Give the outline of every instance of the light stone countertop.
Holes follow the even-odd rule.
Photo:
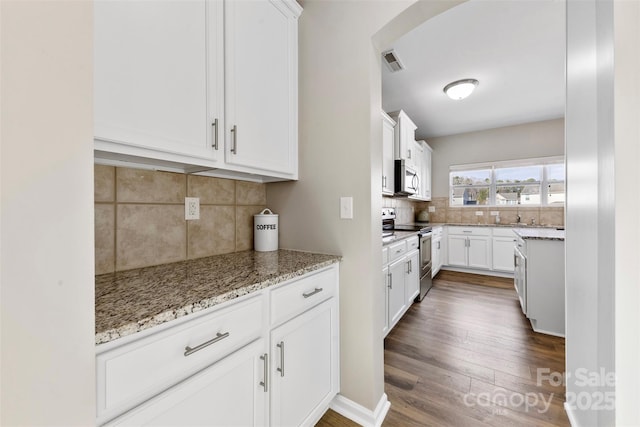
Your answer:
[[[524,239],[529,240],[556,240],[565,241],[565,229],[559,230],[555,228],[514,228],[514,232],[519,236]]]
[[[95,276],[95,344],[102,344],[155,326],[265,288],[325,267],[340,261],[340,256],[284,250],[269,252],[245,251],[120,272]]]

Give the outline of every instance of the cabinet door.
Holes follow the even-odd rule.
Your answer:
[[[451,235],[448,238],[448,265],[466,267],[467,265],[467,236]]]
[[[275,329],[271,334],[271,374],[272,380],[271,425],[278,426],[297,426],[317,421],[326,407],[337,391],[338,375],[337,367],[338,343],[337,306],[335,298],[332,298]]]
[[[418,183],[415,195],[408,196],[412,199],[424,200],[423,187],[423,172],[424,164],[423,159],[424,153],[424,149],[422,145],[422,141],[414,141],[416,140],[410,142],[410,146],[411,166],[415,171],[418,177]]]
[[[220,55],[222,23],[221,6],[220,2],[192,1],[186,2],[173,0],[157,2],[103,0],[94,3],[94,132],[97,149],[129,154],[130,149],[147,149],[213,160],[212,131],[208,113],[212,119],[219,114],[212,109],[222,101],[222,94],[215,92],[215,81],[222,81],[222,70],[217,68],[207,70],[207,48],[211,55]],[[218,99],[209,101],[209,114],[207,93]]]
[[[507,237],[493,237],[492,246],[492,265],[494,270],[510,272],[514,272],[514,250],[515,238]]]
[[[395,122],[383,112],[382,123],[383,123],[382,134],[382,194],[394,194],[394,132]]]
[[[388,286],[388,321],[390,330],[394,326],[401,317],[406,308],[405,276],[406,264],[406,258],[404,257],[389,265],[390,280]]]
[[[422,180],[423,190],[423,195],[425,200],[430,201],[431,199],[431,189],[432,183],[431,184],[432,163],[432,149],[424,142],[423,172]]]
[[[442,260],[441,251],[441,238],[437,238],[432,240],[432,279],[437,274],[440,269]]]
[[[267,424],[266,414],[268,390],[264,385],[265,364],[269,362],[264,359],[264,340],[258,340],[138,407],[108,425],[115,426],[262,426]]]
[[[468,266],[472,268],[480,268],[487,269],[491,268],[491,249],[490,244],[491,240],[489,237],[479,236],[468,236]]]
[[[389,269],[387,265],[382,271],[383,294],[384,306],[383,331],[383,334],[385,337],[389,330],[389,313],[388,298],[388,294],[387,290],[389,285],[390,280]]]
[[[413,302],[415,297],[419,294],[420,288],[420,262],[419,251],[413,251],[407,255],[406,267],[407,265],[405,280],[406,303],[409,307]]]
[[[227,164],[293,175],[297,179],[297,19],[286,6],[277,1],[259,0],[225,2],[225,67],[226,123],[225,138],[227,142],[225,157]]]

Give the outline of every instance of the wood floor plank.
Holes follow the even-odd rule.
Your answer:
[[[434,281],[434,286],[422,303],[414,304],[385,339],[385,390],[392,405],[382,425],[386,427],[425,426],[520,426],[566,427],[570,425],[563,407],[565,388],[538,379],[537,370],[544,369],[553,372],[563,372],[565,364],[565,339],[536,333],[522,314],[513,286],[513,280],[458,272],[441,271]],[[335,413],[328,412],[317,425],[321,427],[353,427],[352,422]]]

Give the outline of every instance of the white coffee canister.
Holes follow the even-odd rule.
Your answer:
[[[273,214],[270,209],[265,209],[259,214],[254,215],[254,250],[262,252],[273,251],[278,250],[278,214]]]

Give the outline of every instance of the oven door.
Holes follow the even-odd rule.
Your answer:
[[[431,242],[432,238],[432,233],[429,232],[421,235],[420,238],[419,251],[420,249],[420,259],[421,275],[425,274],[427,269],[431,268],[432,256],[432,246]]]

